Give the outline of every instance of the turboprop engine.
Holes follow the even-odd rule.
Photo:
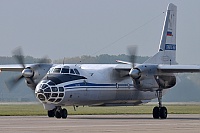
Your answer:
[[[21,48],[20,48],[13,50],[13,57],[15,57],[16,61],[20,64],[21,68],[20,67],[21,73],[21,74],[12,78],[6,82],[7,87],[11,90],[15,85],[21,81],[21,79],[25,78],[25,83],[26,81],[27,86],[34,90],[36,86],[40,81],[46,74],[50,68],[51,68],[52,64],[46,63],[44,63],[50,61],[44,57],[39,63],[26,65],[25,63],[24,65],[24,57],[22,53]]]
[[[134,83],[135,88],[140,90],[147,91],[153,91],[158,88],[165,89],[173,87],[176,83],[176,77],[172,74],[165,74],[158,71],[157,68],[158,65],[153,65],[148,64],[144,65],[141,65],[135,66],[130,70],[129,74],[132,79]]]
[[[22,75],[20,75],[26,79],[25,81],[28,87],[29,87],[34,90],[35,90],[36,85],[40,82],[40,81],[46,74],[52,65],[48,64],[41,63],[39,64],[40,63],[32,65],[31,66],[26,68],[22,71]],[[38,69],[39,68],[41,69]]]

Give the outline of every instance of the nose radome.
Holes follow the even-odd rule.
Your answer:
[[[50,80],[45,80],[41,81],[36,87],[36,91],[35,89],[36,96],[41,102],[52,103],[57,103],[61,102],[64,97],[65,93],[64,92],[64,88],[62,87],[58,87],[55,83]]]

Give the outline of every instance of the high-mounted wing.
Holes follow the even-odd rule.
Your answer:
[[[158,65],[157,69],[163,73],[187,73],[200,72],[200,65]]]
[[[157,68],[158,71],[162,73],[189,73],[200,72],[200,65],[158,65]],[[128,76],[132,67],[130,64],[120,64],[116,66],[115,69],[116,71],[120,73],[120,77]]]
[[[162,72],[165,73],[187,73],[200,72],[200,65],[158,65],[157,69]],[[120,71],[130,71],[132,67],[130,64],[120,64],[116,66],[115,69],[115,70]]]
[[[20,72],[24,70],[22,69],[24,69],[22,65],[16,64],[12,64],[14,65],[0,65],[0,71],[19,71]]]
[[[129,75],[129,73],[132,67],[132,64],[118,64],[114,69],[119,73],[120,77],[130,76]]]
[[[130,71],[132,67],[132,64],[118,64],[117,66],[116,64],[115,70],[119,71],[123,71],[121,70],[126,71]]]

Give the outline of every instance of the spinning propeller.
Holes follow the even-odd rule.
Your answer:
[[[137,51],[137,46],[129,46],[128,48],[128,52],[130,56],[130,62],[132,65],[132,67],[129,73],[129,76],[136,82],[134,82],[136,89],[137,87],[140,83],[139,78],[141,77],[141,73],[140,69],[136,68],[135,64]]]
[[[13,51],[13,56],[17,62],[17,63],[21,65],[22,69],[23,69],[20,75],[14,77],[5,82],[7,87],[8,87],[9,91],[10,90],[14,89],[14,85],[15,86],[24,78],[25,78],[28,84],[32,84],[34,86],[38,85],[34,82],[34,76],[35,70],[36,72],[38,68],[39,69],[40,64],[43,63],[47,63],[49,60],[46,58],[41,59],[39,63],[31,65],[31,67],[26,67],[24,62],[24,58],[21,47],[19,47],[17,48]]]
[[[142,74],[141,70],[138,68],[137,67],[135,61],[136,63],[136,59],[137,47],[135,46],[129,46],[128,48],[128,52],[130,56],[129,55],[130,59],[129,57],[129,62],[117,60],[117,62],[125,64],[133,65],[132,66],[131,70],[130,70],[128,75],[132,78],[133,82],[134,82],[135,88],[138,88],[140,84],[140,78]]]

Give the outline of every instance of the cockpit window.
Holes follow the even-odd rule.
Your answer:
[[[76,69],[74,69],[75,73],[79,75],[80,75],[79,71]]]
[[[49,74],[54,72],[52,71],[55,69],[51,68],[50,69],[48,72]]]
[[[80,73],[76,68],[74,69],[71,68],[71,70],[69,66],[65,66],[63,67],[57,68],[59,67],[55,68],[50,68],[50,71],[49,69],[48,74],[52,74],[55,73],[58,74],[56,73],[69,74],[73,74],[80,75]]]
[[[62,68],[55,68],[53,71],[53,73],[60,73],[61,69]]]
[[[69,73],[69,69],[65,68],[62,68],[61,73]]]
[[[70,73],[72,74],[76,74],[75,73],[73,69],[70,69]]]

